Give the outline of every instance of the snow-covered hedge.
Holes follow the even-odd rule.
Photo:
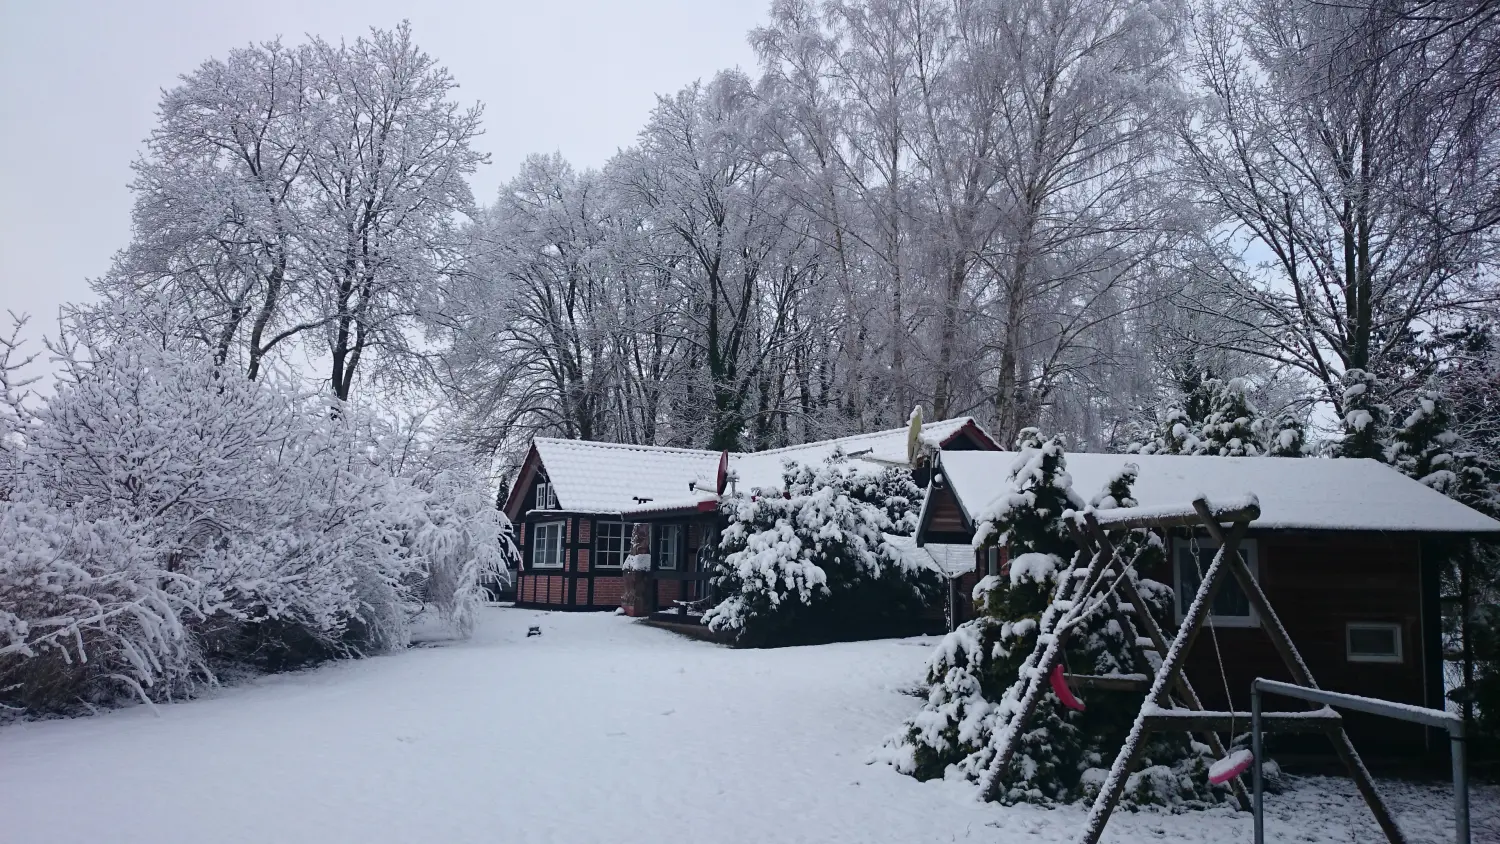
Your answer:
[[[938,596],[941,582],[935,570],[915,564],[887,541],[886,534],[905,535],[913,531],[922,493],[903,469],[875,471],[851,465],[842,455],[817,466],[789,465],[784,472],[785,490],[758,490],[729,499],[722,506],[729,523],[722,535],[714,585],[722,600],[705,615],[705,623],[744,646],[764,646],[858,638],[917,627],[922,613]]]
[[[462,632],[470,622],[480,579],[503,572],[515,551],[485,488],[475,475],[449,471],[408,478],[392,472],[385,448],[389,426],[361,409],[304,393],[269,373],[256,382],[217,369],[200,355],[184,355],[140,340],[90,350],[88,361],[74,360],[54,396],[30,410],[13,395],[6,401],[6,485],[0,489],[0,704],[32,713],[114,701],[121,693],[160,699],[188,692],[224,667],[271,669],[405,646],[412,615],[427,599]]]

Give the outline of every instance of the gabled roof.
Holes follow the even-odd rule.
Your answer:
[[[712,451],[596,442],[538,437],[533,443],[561,508],[571,511],[617,513],[647,502],[677,501],[691,496],[690,481],[712,492],[720,454]]]
[[[759,452],[731,454],[730,468],[738,477],[737,488],[743,492],[756,488],[781,488],[783,467],[788,461],[805,465],[821,464],[839,448],[848,456],[881,465],[906,465],[908,428],[902,427],[791,446]],[[980,442],[993,446],[993,440],[969,416],[924,424],[919,435],[923,445],[932,450],[943,449],[964,431],[972,432]]]
[[[1258,497],[1262,516],[1250,524],[1251,529],[1356,530],[1449,533],[1500,533],[1500,523],[1378,462],[1366,459],[1177,456],[1068,453],[1065,464],[1074,490],[1086,501],[1093,499],[1126,464],[1135,463],[1141,470],[1131,492],[1141,507],[1185,505],[1201,494],[1211,502],[1238,499],[1248,493]],[[943,452],[937,471],[952,490],[969,522],[1008,487],[1008,478],[1019,455],[1015,452],[970,452]]]
[[[550,481],[560,508],[580,512],[619,513],[637,510],[652,504],[677,506],[699,501],[703,492],[714,493],[720,453],[713,451],[538,437],[511,494],[528,483],[534,455]],[[823,462],[838,448],[853,458],[871,460],[873,464],[906,464],[908,429],[904,427],[758,452],[730,454],[730,471],[737,477],[736,488],[743,493],[756,488],[780,489],[784,462],[812,465]],[[972,419],[967,417],[924,424],[919,437],[924,446],[935,451],[963,437],[982,447],[993,447],[993,441]],[[527,508],[516,506],[517,514]]]

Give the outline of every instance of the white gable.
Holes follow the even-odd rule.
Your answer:
[[[1238,499],[1249,493],[1258,497],[1262,516],[1250,525],[1254,529],[1361,530],[1469,533],[1500,533],[1500,523],[1375,461],[1366,459],[1152,456],[1070,453],[1065,458],[1073,488],[1086,502],[1103,491],[1106,484],[1129,462],[1141,468],[1132,492],[1141,507],[1185,505],[1201,494],[1211,502]],[[1007,479],[1018,457],[1016,452],[943,452],[940,470],[971,518],[1007,489]]]

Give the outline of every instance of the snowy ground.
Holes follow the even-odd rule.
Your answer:
[[[0,841],[10,844],[85,842],[611,842],[701,841],[722,844],[1002,841],[1071,842],[1081,827],[1082,809],[1005,808],[977,803],[968,787],[954,783],[921,784],[867,761],[871,749],[917,705],[902,692],[919,674],[931,640],[887,641],[768,651],[736,651],[686,639],[615,616],[487,610],[474,641],[266,679],[152,713],[141,707],[88,719],[14,725],[0,730]],[[1272,799],[1269,841],[1368,842],[1382,840],[1350,786],[1339,780],[1301,780],[1294,792]],[[1117,815],[1107,842],[1249,842],[1250,818],[1225,811],[1174,816],[1151,813]],[[1414,841],[1452,841],[1448,789],[1384,784]],[[1474,841],[1500,841],[1500,789],[1474,793]],[[542,637],[525,638],[531,624],[542,625]]]

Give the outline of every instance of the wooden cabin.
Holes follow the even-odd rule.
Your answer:
[[[523,562],[516,579],[517,606],[574,610],[613,610],[621,605],[624,567],[636,532],[640,530],[650,558],[650,606],[660,611],[707,598],[706,552],[715,544],[720,527],[718,478],[721,461],[725,461],[730,492],[781,488],[785,463],[810,465],[822,462],[837,451],[873,466],[908,465],[908,428],[898,428],[755,453],[735,453],[547,438],[534,439],[503,509],[515,525]],[[924,484],[929,454],[947,450],[996,450],[999,446],[970,418],[927,423],[920,434],[922,456],[912,468]]]
[[[1065,459],[1073,490],[1088,502],[1130,462],[1140,467],[1133,494],[1140,507],[1182,506],[1201,493],[1212,502],[1256,494],[1262,510],[1243,543],[1248,563],[1319,684],[1330,690],[1437,708],[1445,707],[1439,575],[1444,555],[1454,541],[1500,535],[1499,523],[1373,460],[1357,460],[1068,454]],[[973,616],[967,597],[983,574],[1005,574],[1005,549],[973,550],[975,517],[1002,492],[1018,455],[1012,452],[937,454],[915,542],[934,556],[967,556],[973,568],[960,579],[958,619]],[[1231,580],[1216,599],[1210,620],[1212,635],[1199,636],[1187,664],[1188,675],[1208,709],[1227,709],[1225,687],[1238,710],[1248,710],[1250,681],[1259,676],[1291,682],[1242,591]],[[1217,547],[1206,535],[1165,535],[1169,561],[1165,570],[1140,573],[1173,588],[1178,619],[1197,589],[1199,568],[1206,568]],[[1415,725],[1351,713],[1345,719],[1353,741],[1379,755],[1410,755],[1426,751],[1435,739]],[[1289,701],[1275,701],[1279,708],[1294,708]]]

